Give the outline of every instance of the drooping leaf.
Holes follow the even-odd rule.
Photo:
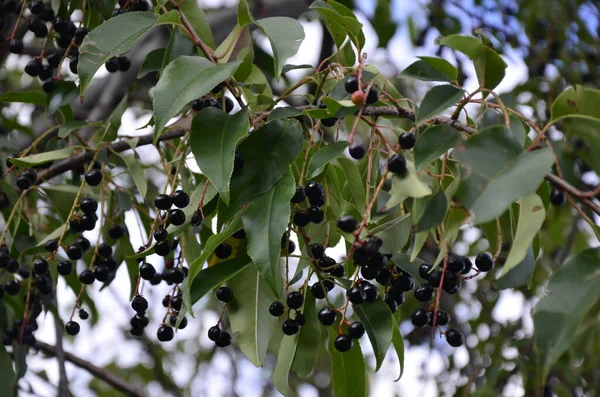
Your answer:
[[[464,91],[451,85],[439,85],[432,88],[427,92],[421,104],[416,113],[415,123],[419,124],[431,118],[440,114],[458,102],[463,97]]]
[[[422,172],[418,175],[414,165],[411,160],[407,160],[407,174],[401,177],[396,175],[392,175],[392,186],[391,191],[392,195],[400,195],[406,197],[418,198],[427,196],[432,194],[432,190],[427,181],[425,173]]]
[[[298,335],[296,353],[291,368],[299,376],[303,378],[308,376],[313,369],[317,361],[318,353],[322,343],[321,336],[321,324],[319,323],[315,306],[315,298],[312,292],[307,292],[302,312],[306,318],[306,323],[300,329]]]
[[[355,312],[364,326],[374,351],[376,362],[376,366],[375,371],[378,371],[382,364],[388,349],[392,341],[394,322],[391,311],[380,297],[375,302],[352,306]]]
[[[540,363],[539,380],[544,381],[553,364],[566,352],[577,335],[578,328],[588,312],[598,299],[600,287],[600,277],[598,271],[598,264],[600,260],[600,249],[590,249],[581,253],[559,268],[551,277],[547,287],[549,293],[538,302],[534,310],[535,343],[540,356]]]
[[[134,155],[130,154],[120,154],[120,156],[123,160],[126,165],[129,172],[139,192],[144,199],[147,192],[147,181],[142,164]]]
[[[435,160],[449,150],[455,147],[461,140],[461,133],[457,130],[447,125],[435,125],[424,131],[419,137],[414,148],[414,156],[415,168],[418,170],[423,170],[427,164]]]
[[[553,163],[552,153],[546,148],[529,152],[525,151],[511,136],[504,126],[484,128],[480,133],[472,137],[465,142],[464,146],[460,146],[453,152],[453,156],[463,164],[465,177],[457,193],[458,201],[468,209],[474,216],[475,224],[485,223],[499,216],[515,201],[534,192],[541,182]]]
[[[59,129],[58,136],[60,138],[65,138],[74,131],[84,128],[97,127],[101,126],[103,123],[100,121],[96,122],[92,122],[84,120],[75,120],[77,121],[72,121],[62,124]]]
[[[366,210],[366,190],[360,174],[356,165],[352,160],[345,158],[337,159],[345,174],[346,184],[349,188],[352,195],[352,202],[360,212]]]
[[[299,336],[298,334],[291,336],[284,336],[281,342],[278,352],[277,362],[273,372],[273,384],[277,390],[285,397],[294,397],[296,394],[289,384],[289,374],[297,352],[297,344]]]
[[[362,24],[358,20],[352,11],[345,6],[333,0],[324,1],[318,0],[311,4],[310,9],[316,9],[324,20],[327,27],[335,41],[337,48],[341,49],[342,45],[345,40],[346,36],[349,36],[352,42],[360,49],[364,48],[365,38],[362,28]]]
[[[195,158],[203,174],[207,176],[217,189],[225,203],[229,204],[229,186],[234,164],[234,156],[237,142],[248,133],[249,127],[247,112],[243,110],[231,115],[213,107],[205,108],[195,116],[192,122],[190,145]]]
[[[198,301],[210,291],[226,282],[251,264],[251,259],[246,255],[244,255],[239,257],[233,258],[214,266],[208,267],[197,274],[196,278],[191,284],[189,291],[191,298],[191,302],[194,303]]]
[[[404,372],[405,367],[404,362],[404,344],[402,336],[399,330],[399,325],[395,318],[394,320],[393,333],[392,338],[392,342],[395,351],[398,357],[399,362],[400,366],[400,373],[398,377],[395,381],[398,381],[402,376]]]
[[[152,72],[156,72],[160,70],[162,66],[165,53],[165,48],[159,48],[154,50],[147,54],[138,72],[137,78],[139,79],[143,77]]]
[[[440,188],[427,202],[423,210],[423,213],[418,221],[416,226],[418,231],[424,231],[429,229],[442,223],[446,215],[448,208],[448,203],[446,195],[444,191]]]
[[[342,155],[347,146],[347,142],[343,141],[328,145],[322,148],[313,155],[310,160],[308,165],[307,172],[307,178],[311,179],[321,174],[327,164]]]
[[[499,279],[494,282],[495,288],[500,289],[515,288],[523,285],[528,284],[535,267],[536,261],[533,248],[530,246],[527,251],[524,259]]]
[[[290,216],[290,201],[295,191],[295,183],[292,173],[288,170],[272,188],[252,201],[243,213],[242,218],[248,241],[248,253],[253,260],[260,273],[276,296],[279,296],[281,287],[279,262],[281,247],[281,238],[287,228]]]
[[[225,64],[214,64],[206,59],[195,56],[181,56],[169,64],[164,70],[156,86],[153,103],[155,122],[154,141],[156,142],[168,121],[173,117],[188,103],[204,95],[220,83],[230,77],[240,65],[242,61],[237,61]]]
[[[11,163],[20,168],[24,168],[42,164],[56,160],[64,159],[71,156],[76,147],[67,147],[65,148],[41,153],[24,157],[16,158],[11,158],[10,161]]]
[[[257,26],[265,33],[269,39],[273,52],[275,77],[279,78],[286,60],[295,55],[305,37],[304,29],[298,21],[294,19],[286,17],[269,17],[256,21]]]
[[[359,344],[355,341],[351,350],[347,352],[341,353],[336,350],[333,343],[338,334],[333,327],[329,327],[329,353],[331,358],[333,397],[366,397],[367,393],[365,361]]]
[[[388,254],[392,254],[400,251],[407,242],[410,236],[411,226],[410,214],[406,214],[391,220],[373,229],[371,232],[382,239],[383,244],[380,248],[380,252]]]
[[[0,392],[4,396],[10,396],[14,395],[15,391],[15,372],[14,372],[12,359],[6,350],[4,344],[0,348]]]
[[[542,200],[537,194],[533,194],[520,199],[518,224],[511,248],[501,273],[500,278],[506,275],[516,266],[523,261],[535,237],[539,231],[545,219],[546,213]]]
[[[234,300],[228,304],[228,314],[231,324],[232,333],[239,333],[235,341],[242,352],[254,365],[258,367],[263,365],[269,343],[277,318],[269,314],[269,306],[275,300],[275,296],[269,288],[255,267],[248,266],[228,281],[228,285],[234,292]]]
[[[419,61],[415,62],[406,68],[399,76],[409,77],[425,81],[442,81],[451,82],[457,80],[458,72],[456,68],[446,60],[442,58],[421,56]]]
[[[46,104],[47,100],[47,94],[42,91],[24,91],[20,92],[8,92],[0,94],[0,102],[9,102],[28,103],[38,105],[42,105]]]
[[[112,57],[123,54],[145,33],[153,27],[165,24],[179,24],[179,15],[175,9],[160,16],[156,16],[151,12],[142,12],[126,13],[110,18],[87,35],[79,49],[78,75],[80,79],[80,95],[83,96],[97,70]]]

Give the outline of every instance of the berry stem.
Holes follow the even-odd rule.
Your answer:
[[[9,40],[13,40],[15,36],[21,20],[25,8],[27,3],[26,1],[23,1],[22,4],[17,20],[9,38]]]
[[[432,338],[435,337],[435,333],[437,321],[437,317],[439,308],[439,304],[443,288],[445,277],[449,257],[450,247],[446,243],[446,252],[444,258],[443,264],[442,273],[439,286],[436,292],[436,297],[435,304],[433,310],[432,336]]]
[[[4,244],[6,236],[6,234],[9,229],[10,224],[15,215],[20,209],[22,199],[24,198],[28,191],[33,188],[30,187],[29,189],[23,191],[17,200],[5,224],[4,229],[0,237],[0,244]],[[12,245],[12,240],[11,243]]]

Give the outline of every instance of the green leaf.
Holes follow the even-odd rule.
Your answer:
[[[381,48],[385,48],[396,33],[397,24],[392,19],[390,9],[391,7],[390,0],[382,0],[378,1],[372,21],[372,25],[376,32],[379,41],[378,46]]]
[[[525,258],[520,263],[515,266],[501,278],[495,281],[494,284],[497,289],[515,288],[524,285],[528,283],[535,267],[536,261],[533,248],[530,246],[527,250]]]
[[[221,285],[239,273],[251,264],[251,260],[246,254],[217,264],[200,271],[197,276],[191,284],[191,287],[188,291],[191,297],[191,302],[193,303],[197,302],[208,293],[215,288]],[[207,243],[208,248],[209,243]]]
[[[222,200],[227,204],[229,203],[229,189],[230,179],[233,171],[235,151],[238,141],[248,133],[249,125],[247,111],[243,110],[231,115],[213,107],[205,108],[195,116],[192,122],[191,133],[191,149],[202,173],[208,177],[218,190]]]
[[[67,158],[71,156],[76,147],[68,147],[62,149],[51,151],[46,152],[25,157],[15,158],[11,158],[10,161],[11,163],[20,168],[24,168],[42,164],[56,160],[59,160]]]
[[[296,394],[289,384],[289,373],[294,362],[297,351],[297,347],[299,335],[298,334],[291,336],[284,336],[281,342],[278,352],[277,362],[272,375],[273,383],[275,387],[283,396],[288,397],[296,396]],[[302,327],[300,331],[302,333]]]
[[[400,75],[401,76],[413,78],[425,81],[442,81],[451,82],[457,80],[458,72],[454,66],[444,59],[435,57],[429,57],[421,56],[419,61],[415,62],[406,68]]]
[[[275,77],[278,79],[281,74],[285,61],[296,54],[305,36],[304,30],[300,22],[294,19],[286,17],[269,17],[256,21],[257,26],[263,31],[270,41],[273,52]]]
[[[541,198],[536,194],[532,194],[520,199],[518,224],[511,248],[499,278],[503,277],[513,268],[523,261],[535,237],[541,228],[546,216],[546,212]]]
[[[392,176],[392,186],[391,191],[392,195],[399,195],[416,198],[424,197],[432,194],[432,190],[428,183],[424,172],[418,175],[414,165],[410,160],[407,160],[407,175],[402,177],[395,175]]]
[[[227,306],[232,332],[239,333],[236,339],[237,344],[242,352],[255,366],[259,367],[263,365],[277,318],[269,314],[269,306],[276,299],[255,266],[248,266],[228,281],[228,285],[234,292],[234,299]]]
[[[398,357],[400,366],[400,373],[398,377],[395,381],[400,380],[404,372],[404,345],[402,336],[399,330],[399,324],[395,319],[394,322],[392,339],[392,343],[395,351]]]
[[[459,51],[466,55],[474,61],[475,68],[479,83],[483,87],[492,90],[502,81],[505,75],[505,70],[507,66],[503,59],[499,56],[497,52],[487,46],[480,40],[472,36],[450,35],[451,36],[442,37],[439,41],[441,45],[446,45]]]
[[[16,383],[15,373],[13,367],[13,362],[3,343],[0,347],[0,391],[1,395],[6,396],[13,396],[15,393],[15,381]]]
[[[406,214],[404,215],[393,219],[373,229],[372,233],[382,239],[383,244],[380,248],[380,252],[388,254],[392,254],[400,251],[409,240],[411,229],[411,225],[410,214]]]
[[[470,138],[453,152],[453,156],[463,164],[465,177],[457,193],[458,201],[468,209],[474,217],[475,224],[485,223],[499,216],[509,207],[512,202],[535,192],[553,163],[553,156],[550,150],[546,148],[529,152],[525,151],[504,126],[485,128],[478,134]]]
[[[539,301],[534,310],[535,343],[540,356],[540,365],[539,380],[545,380],[552,365],[566,352],[576,336],[579,327],[588,312],[598,299],[600,287],[600,279],[598,271],[598,264],[600,260],[600,249],[590,249],[581,253],[562,266],[552,275],[546,288],[550,292]]]
[[[123,160],[143,200],[145,198],[147,191],[147,181],[141,161],[132,154],[120,154],[120,156]]]
[[[457,130],[447,125],[435,125],[424,131],[419,137],[414,148],[414,156],[415,168],[418,170],[423,170],[426,165],[437,159],[449,150],[453,148],[461,141],[462,137],[461,133]]]
[[[246,25],[254,22],[254,20],[250,12],[249,6],[246,0],[239,0],[237,10],[237,17],[238,25],[242,27]]]
[[[298,376],[303,378],[309,376],[315,366],[319,351],[322,342],[321,337],[321,325],[319,322],[315,306],[316,302],[315,298],[312,294],[307,292],[302,312],[306,318],[306,323],[300,329],[297,339],[297,346],[291,369],[296,372]]]
[[[138,72],[137,78],[139,79],[143,77],[149,73],[154,72],[161,70],[165,53],[165,48],[158,48],[147,54]]]
[[[118,131],[121,125],[121,121],[123,115],[127,109],[128,105],[128,99],[127,94],[114,109],[105,125],[104,130],[100,139],[103,142],[111,142],[115,140],[118,135]]]
[[[428,91],[416,113],[415,122],[416,124],[420,124],[433,117],[438,115],[457,103],[463,97],[464,91],[451,85],[441,85],[439,86],[435,86]]]
[[[290,201],[295,191],[295,183],[292,172],[288,170],[271,189],[252,201],[243,213],[242,218],[248,242],[248,252],[259,271],[276,296],[280,296],[281,284],[279,279],[280,271],[279,262],[281,247],[281,238],[287,228],[290,216]]]
[[[231,201],[226,213],[219,213],[226,218],[234,214],[245,204],[249,203],[253,198],[269,190],[280,178],[301,151],[303,140],[302,129],[298,121],[293,119],[271,121],[252,133],[242,141],[238,148],[244,159],[244,166],[240,172],[232,178],[230,187]]]
[[[78,91],[77,87],[74,82],[70,81],[66,81],[62,80],[58,84],[57,88],[52,93],[48,95],[47,99],[48,113],[53,114],[60,109],[64,110],[66,106],[70,106],[71,102],[72,102],[76,99],[78,95]]]
[[[352,195],[352,202],[359,211],[364,211],[366,208],[366,190],[362,180],[362,178],[355,163],[351,160],[346,158],[341,158],[338,160],[346,176],[346,186],[348,186]]]
[[[158,17],[151,12],[141,12],[125,13],[109,19],[88,34],[79,49],[78,75],[80,80],[80,95],[83,96],[97,70],[112,57],[125,53],[142,35],[153,27],[164,24],[179,24],[179,15],[175,9]]]
[[[240,65],[241,61],[224,64],[214,64],[207,60],[196,56],[181,56],[169,64],[164,70],[156,86],[153,101],[155,121],[154,143],[158,138],[168,121],[173,117],[189,102],[206,94],[217,85],[231,76]]]
[[[372,346],[376,360],[376,366],[375,371],[378,371],[382,364],[388,349],[392,341],[393,329],[395,327],[391,312],[386,303],[379,297],[375,302],[358,305],[353,305],[353,309],[364,326]]]
[[[183,1],[179,6],[181,11],[190,23],[191,26],[201,40],[210,47],[214,48],[213,38],[209,22],[203,10],[198,1]]]
[[[417,231],[425,231],[442,223],[448,210],[448,201],[445,192],[440,188],[427,202],[424,208],[423,213],[416,225]]]
[[[355,340],[351,350],[347,352],[341,353],[336,350],[333,343],[338,334],[334,327],[329,327],[329,353],[331,358],[333,397],[366,397],[367,393],[367,381],[365,361],[359,344]]]
[[[0,102],[12,102],[27,103],[39,105],[45,105],[47,102],[47,94],[42,91],[23,91],[21,92],[7,92],[0,95]]]
[[[97,127],[101,126],[104,123],[101,121],[93,122],[85,120],[78,120],[76,121],[72,121],[62,124],[59,129],[58,136],[60,138],[65,138],[69,135],[74,131],[84,128]]]
[[[310,179],[314,178],[319,175],[324,171],[326,165],[330,162],[336,159],[342,155],[347,146],[347,142],[341,141],[326,146],[322,148],[313,155],[310,160],[308,166],[307,174],[307,178]]]
[[[337,48],[341,49],[347,34],[355,45],[360,49],[364,48],[365,38],[362,28],[363,26],[358,20],[352,11],[343,5],[333,0],[324,1],[318,0],[311,4],[310,9],[316,9],[324,20],[327,27],[335,41]]]

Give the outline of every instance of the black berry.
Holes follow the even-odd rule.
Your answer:
[[[275,301],[273,302],[272,302],[269,308],[269,313],[273,316],[278,317],[284,314],[284,308],[285,310],[283,303],[279,301]]]
[[[67,249],[67,254],[68,258],[72,260],[76,260],[80,259],[83,255],[83,250],[80,246],[73,244],[74,245],[70,245]]]
[[[367,152],[366,146],[360,143],[353,143],[349,148],[349,153],[351,157],[357,160],[358,160],[362,159],[366,154],[366,150]]]
[[[164,342],[171,341],[174,337],[174,332],[172,327],[166,326],[162,326],[158,328],[157,333],[157,337],[160,342]]]
[[[434,291],[433,287],[431,285],[427,284],[422,284],[415,290],[414,294],[416,299],[422,302],[426,302],[432,299]]]
[[[66,323],[65,328],[67,334],[74,336],[78,334],[80,331],[80,324],[75,321],[70,321]]]
[[[186,219],[185,214],[182,210],[178,209],[173,209],[169,211],[169,215],[168,218],[170,223],[176,226],[180,226],[180,225],[184,224]]]
[[[291,200],[292,203],[300,203],[304,201],[306,197],[306,194],[304,188],[301,186],[296,186],[296,189],[294,195]]]
[[[142,313],[146,311],[148,308],[148,301],[144,297],[140,295],[136,295],[133,299],[131,303],[131,305],[132,309],[138,313]]]
[[[18,39],[14,39],[9,41],[9,51],[12,53],[16,54],[20,54],[22,53],[24,49],[24,45],[22,41]]]
[[[95,276],[93,271],[86,269],[79,274],[79,278],[81,282],[82,283],[88,285],[92,284],[95,280]]]
[[[309,208],[308,212],[308,216],[309,216],[311,222],[317,224],[321,223],[324,219],[324,213],[322,209],[318,207],[314,206]]]
[[[44,245],[44,249],[49,252],[53,252],[57,250],[58,248],[58,241],[57,241],[53,239],[49,239]]]
[[[293,217],[293,223],[299,227],[303,227],[307,226],[310,222],[310,217],[308,213],[304,211],[296,210]]]
[[[333,324],[335,322],[336,316],[336,312],[332,309],[329,307],[324,307],[326,308],[321,309],[318,314],[318,318],[321,324],[325,326],[329,326]]]
[[[359,89],[358,78],[355,76],[350,76],[345,82],[344,86],[347,93],[351,94],[358,90]]]
[[[449,329],[445,334],[447,342],[450,346],[455,347],[459,347],[463,345],[464,343],[464,336],[457,330],[453,329]]]
[[[232,252],[232,247],[230,244],[226,243],[222,243],[217,246],[215,250],[215,254],[218,258],[223,259],[225,259],[231,256]]]
[[[57,269],[58,273],[64,276],[68,276],[72,272],[73,268],[72,262],[68,261],[60,261],[57,265]]]
[[[566,197],[564,193],[559,190],[555,189],[551,191],[550,196],[550,202],[555,206],[559,206],[563,205],[566,201]]]
[[[98,203],[95,199],[91,198],[85,198],[81,200],[80,205],[80,209],[86,214],[94,213],[97,211],[98,207]]]
[[[228,332],[224,331],[223,331],[215,342],[217,347],[223,348],[228,346],[230,345],[232,341],[232,337],[231,336]]]
[[[410,150],[411,149],[415,146],[416,140],[416,135],[408,132],[405,132],[400,135],[398,139],[400,146],[404,149]]]
[[[190,201],[189,195],[185,192],[182,190],[176,190],[172,195],[172,202],[175,206],[179,208],[183,208],[187,207]]]
[[[425,309],[421,308],[419,308],[412,314],[411,319],[412,324],[416,327],[423,327],[428,324],[430,319],[431,313]]]
[[[156,273],[156,271],[153,265],[149,263],[145,262],[143,262],[139,269],[140,277],[145,280],[151,280],[155,277]]]
[[[304,303],[304,296],[298,291],[293,291],[288,294],[287,299],[287,306],[293,309],[300,309]]]
[[[172,199],[171,196],[164,194],[160,194],[155,197],[154,202],[155,207],[159,209],[160,210],[167,210],[171,207],[172,203]]]
[[[492,270],[494,266],[494,261],[492,257],[489,253],[485,252],[483,252],[476,256],[475,263],[476,267],[482,272],[487,272]]]
[[[351,233],[355,231],[358,227],[358,223],[356,219],[351,215],[348,215],[338,218],[337,223],[338,228],[344,232],[349,233]]]
[[[334,341],[334,346],[337,351],[342,352],[346,352],[350,350],[351,350],[353,343],[351,337],[347,335],[343,334],[338,336],[337,336]]]
[[[355,321],[350,324],[348,331],[350,337],[354,339],[359,339],[364,335],[365,331],[365,329],[362,323],[358,321]]]
[[[209,328],[208,333],[208,338],[213,341],[217,341],[220,338],[221,334],[221,329],[217,326],[213,326]]]
[[[101,182],[103,178],[102,173],[100,170],[96,169],[92,169],[85,174],[85,180],[88,185],[93,186],[97,186]]]
[[[290,319],[288,319],[283,323],[282,328],[284,334],[290,336],[295,334],[299,332],[300,326],[297,321]]]
[[[225,287],[221,287],[216,291],[216,296],[218,300],[224,303],[228,303],[229,302],[233,299],[233,291],[231,288]]]
[[[43,258],[39,258],[34,261],[33,267],[34,266],[35,273],[39,276],[41,276],[47,274],[49,270],[49,266],[48,262],[44,259]]]
[[[387,167],[389,171],[390,171],[395,174],[402,176],[406,173],[407,168],[406,167],[406,160],[402,155],[398,154],[394,154],[388,161]]]

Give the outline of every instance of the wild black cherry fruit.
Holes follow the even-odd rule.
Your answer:
[[[337,336],[334,341],[334,346],[336,350],[343,353],[348,351],[352,349],[353,343],[351,337],[348,335],[343,334],[338,336]]]
[[[12,279],[14,280],[9,280],[4,286],[6,293],[13,296],[18,294],[20,289],[20,282],[17,280]]]
[[[317,299],[324,299],[327,293],[327,292],[323,285],[322,286],[320,282],[316,282],[310,287],[312,293],[315,297]]]
[[[379,284],[383,285],[387,285],[390,279],[391,275],[391,271],[387,268],[382,268],[377,271],[377,273],[375,279]]]
[[[304,303],[304,296],[298,291],[293,291],[288,294],[287,299],[287,306],[293,309],[300,309]]]
[[[374,267],[370,265],[362,265],[361,268],[361,276],[366,280],[371,280],[375,278],[377,275],[378,271],[379,270]]]
[[[319,183],[314,181],[312,181],[307,184],[305,188],[305,192],[309,199],[314,197],[318,197],[324,194],[324,190],[323,186]]]
[[[112,239],[117,240],[123,237],[127,231],[126,227],[123,225],[118,224],[113,226],[109,229],[109,235]]]
[[[364,282],[361,286],[364,294],[364,300],[369,303],[373,302],[378,298],[379,294],[379,289],[375,286],[372,284],[368,282]]]
[[[275,301],[273,302],[272,302],[269,308],[269,313],[273,316],[278,317],[282,315],[283,315],[285,309],[283,303],[279,301]]]
[[[67,249],[67,255],[69,259],[74,260],[78,260],[82,258],[83,254],[83,249],[79,246],[75,244],[71,244]]]
[[[140,277],[145,280],[151,280],[155,277],[156,273],[156,271],[153,265],[149,263],[145,262],[143,262],[139,269]]]
[[[377,102],[379,98],[377,90],[373,85],[366,96],[366,103],[367,105],[371,105]]]
[[[296,187],[294,195],[291,200],[292,203],[300,203],[304,201],[306,197],[306,194],[304,188],[301,186],[296,186]]]
[[[365,329],[363,325],[360,321],[355,321],[350,324],[348,331],[349,336],[354,339],[359,339],[364,335],[365,331]]]
[[[366,297],[364,292],[362,288],[356,285],[348,290],[347,295],[349,299],[349,301],[355,305],[358,305],[363,303]]]
[[[89,31],[87,27],[83,26],[77,28],[74,34],[74,37],[76,44],[81,45],[82,42],[86,35],[87,35]]]
[[[447,272],[444,279],[443,288],[448,294],[453,294],[459,291],[460,289],[460,281],[458,277],[453,273],[449,273]]]
[[[307,226],[310,222],[310,217],[308,213],[306,211],[296,210],[293,217],[293,222],[296,226],[303,227]]]
[[[406,292],[410,291],[414,288],[415,282],[414,284],[414,279],[407,273],[402,272],[400,275],[394,282],[393,285],[399,288],[401,291]]]
[[[148,308],[148,301],[144,297],[140,295],[136,295],[133,299],[131,303],[131,305],[132,309],[138,313],[142,313],[146,311]]]
[[[412,324],[416,327],[423,327],[429,323],[431,314],[428,310],[421,308],[419,308],[412,314],[411,319]]]
[[[350,76],[350,77],[346,79],[344,86],[347,93],[351,94],[358,90],[359,89],[358,78],[355,76]]]
[[[117,56],[117,60],[118,68],[119,71],[125,72],[129,70],[131,66],[131,62],[129,58],[126,56]]]
[[[105,64],[106,70],[110,73],[114,73],[118,71],[119,69],[119,63],[117,57],[111,57]]]
[[[33,267],[34,266],[35,273],[39,276],[41,276],[47,274],[49,270],[49,266],[48,262],[44,259],[43,258],[39,258],[34,261]]]
[[[340,278],[344,277],[345,273],[345,271],[344,267],[340,264],[341,265],[337,265],[332,268],[329,273],[333,276],[339,278]]]
[[[111,256],[112,254],[112,248],[109,244],[105,243],[102,243],[98,245],[98,253],[101,257],[106,258]]]
[[[168,219],[170,223],[176,226],[180,226],[180,225],[184,224],[186,219],[185,214],[182,210],[178,209],[173,209],[169,211],[169,214]]]
[[[153,235],[154,239],[158,242],[165,241],[168,235],[168,233],[166,229],[161,227],[160,228],[154,231]]]
[[[66,323],[65,328],[67,334],[74,336],[78,334],[80,331],[80,324],[75,321],[70,321]]]
[[[95,279],[101,282],[107,282],[110,276],[110,271],[108,267],[104,265],[99,265],[95,267],[94,272]]]
[[[79,274],[79,279],[83,284],[88,285],[92,284],[95,280],[95,276],[93,271],[86,269]]]
[[[442,310],[438,310],[436,321],[436,325],[443,326],[448,325],[450,321],[450,315],[446,312]],[[432,314],[432,318],[430,322],[433,322],[433,316]]]
[[[550,203],[554,205],[555,206],[561,206],[566,202],[566,198],[565,194],[561,191],[556,189],[553,189],[550,194]]]
[[[430,273],[428,279],[427,277],[427,282],[434,288],[439,288],[441,284],[441,281],[443,273],[441,270],[437,269]]]
[[[464,263],[463,258],[457,255],[452,254],[450,255],[449,255],[447,267],[447,271],[454,273],[459,273],[463,271],[464,269]]]
[[[174,332],[172,327],[166,326],[163,325],[158,328],[157,333],[157,339],[161,342],[166,342],[171,341],[174,337]]]
[[[83,308],[79,310],[78,314],[80,319],[85,320],[89,318],[89,313]]]
[[[218,258],[222,259],[226,259],[231,256],[233,250],[231,245],[227,243],[222,243],[217,246],[215,250],[215,254]]]
[[[9,51],[12,53],[16,54],[20,54],[22,53],[24,49],[24,45],[22,40],[17,39],[13,39],[9,41]]]
[[[183,329],[187,327],[188,323],[188,321],[186,317],[184,316],[181,321],[178,327],[176,328],[181,329]],[[176,316],[171,316],[170,319],[170,325],[175,328],[178,320],[178,317]]]
[[[463,270],[459,273],[463,275],[467,274],[471,271],[473,264],[469,258],[467,257],[463,257]]]
[[[427,284],[422,284],[416,289],[414,293],[415,297],[418,301],[425,302],[427,302],[432,299],[434,291],[433,287],[431,285]]]
[[[41,14],[45,8],[45,4],[42,1],[38,0],[34,0],[29,4],[29,8],[32,14],[37,16]]]
[[[321,120],[321,124],[326,127],[332,127],[337,123],[338,119],[339,118],[331,117],[330,118],[326,118]]]
[[[410,150],[411,149],[415,146],[416,140],[416,135],[408,132],[404,132],[399,136],[398,140],[400,145],[402,149]]]
[[[225,97],[224,99],[225,105],[225,109],[224,109],[226,113],[230,113],[234,108],[234,103],[232,99],[228,97]]]
[[[232,341],[232,337],[231,336],[228,332],[224,331],[222,331],[219,337],[215,342],[216,346],[222,348],[226,347],[230,345]]]
[[[349,148],[349,153],[351,157],[357,160],[361,159],[366,155],[367,149],[365,145],[361,143],[353,143]]]
[[[333,267],[334,265],[335,267],[336,263],[334,259],[328,256],[325,255],[319,260],[318,264],[320,268],[327,272],[331,271]]]
[[[93,186],[97,186],[102,181],[103,177],[102,173],[100,170],[96,169],[92,169],[86,173],[85,176],[85,180],[88,185]]]
[[[43,67],[42,61],[38,58],[34,58],[33,60],[29,61],[26,65],[24,69],[25,73],[32,77],[37,77],[40,73]]]
[[[171,207],[172,203],[172,199],[171,196],[164,194],[160,194],[155,197],[154,202],[155,207],[160,210],[167,210]]]
[[[83,215],[80,219],[80,222],[84,230],[92,231],[95,227],[96,222],[97,218],[95,214],[85,214],[87,215]]]
[[[306,322],[306,318],[304,314],[299,312],[297,312],[295,317],[294,319],[298,324],[299,326],[303,326]]]
[[[221,287],[217,290],[216,295],[217,299],[222,302],[226,303],[230,302],[233,298],[233,291],[231,288],[227,287]]]
[[[356,219],[351,215],[346,215],[339,218],[338,217],[337,224],[338,228],[344,232],[349,233],[351,233],[355,231],[358,227],[358,223]]]
[[[44,249],[49,252],[53,252],[57,250],[58,248],[58,241],[53,239],[49,239],[44,245]]]
[[[294,242],[295,241],[289,240],[288,243],[287,251],[288,255],[293,253],[295,251],[296,247],[296,246]]]
[[[26,190],[30,188],[33,184],[29,179],[21,175],[16,180],[16,186],[21,190]]]
[[[463,345],[464,343],[464,337],[461,332],[455,329],[450,329],[446,331],[445,336],[448,344],[453,347],[459,347]]]
[[[386,298],[394,300],[398,306],[402,305],[405,301],[405,297],[403,291],[398,288],[391,288],[388,292]]]
[[[198,210],[194,212],[191,218],[190,223],[193,226],[199,226],[202,222],[203,219],[202,214],[199,210]]]
[[[314,243],[315,244],[310,244],[310,250],[312,255],[314,259],[319,259],[323,257],[325,253],[325,248],[322,244]]]
[[[308,215],[310,219],[311,222],[317,224],[321,223],[324,219],[325,216],[323,211],[320,207],[313,206],[308,209]]]
[[[60,261],[57,265],[57,270],[60,275],[67,276],[72,273],[73,268],[73,264],[69,261]]]
[[[299,332],[300,326],[297,321],[296,321],[292,319],[288,319],[283,323],[282,328],[284,334],[290,336],[295,334]]]
[[[96,212],[98,208],[98,203],[95,199],[91,198],[85,198],[81,200],[80,204],[80,208],[85,214],[96,213]]]
[[[172,202],[175,206],[179,208],[183,208],[187,207],[190,201],[189,195],[184,191],[182,190],[176,190],[176,191],[172,193]]]
[[[478,254],[475,260],[475,264],[479,271],[484,272],[488,272],[492,270],[494,266],[494,261],[492,257],[489,253],[485,252],[481,252],[483,253]]]
[[[244,164],[244,158],[241,152],[240,152],[236,150],[235,153],[234,158],[234,162],[233,175],[236,175],[240,173],[243,168]]]
[[[215,342],[220,338],[221,334],[221,329],[217,326],[213,326],[208,329],[208,337],[211,341],[215,341]]]
[[[388,170],[395,174],[402,176],[404,176],[407,170],[406,165],[406,160],[403,155],[398,154],[394,154],[388,161],[387,166]]]

